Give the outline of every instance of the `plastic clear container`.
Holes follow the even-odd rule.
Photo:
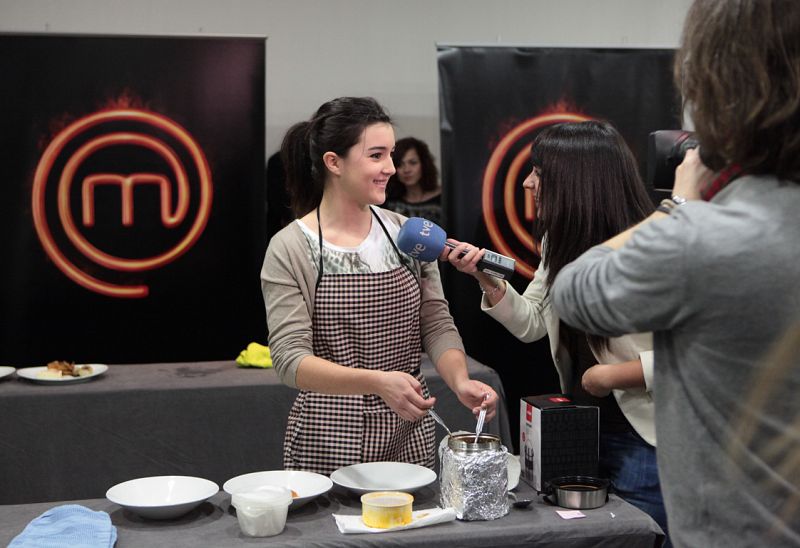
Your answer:
[[[362,495],[361,499],[362,505],[362,519],[367,526],[382,529],[409,524],[412,519],[412,512],[413,496],[403,492],[373,492]]]
[[[245,535],[255,537],[264,537],[273,536],[281,533],[285,527],[289,506],[292,501],[292,494],[290,489],[284,487],[270,486],[263,486],[253,490],[234,494],[231,503],[236,509],[237,516],[241,530]]]

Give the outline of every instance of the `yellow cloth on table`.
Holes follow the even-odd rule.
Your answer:
[[[253,342],[248,345],[246,349],[240,352],[239,356],[235,360],[240,367],[250,367],[271,368],[273,365],[269,347]]]

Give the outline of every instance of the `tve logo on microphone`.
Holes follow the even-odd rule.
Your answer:
[[[420,237],[429,238],[431,235],[431,230],[435,224],[430,221],[423,218],[419,232]],[[419,242],[417,242],[414,246],[408,253],[411,257],[418,260],[423,253],[427,250],[427,246]]]
[[[93,292],[116,298],[144,298],[150,289],[142,281],[144,273],[161,268],[182,256],[198,241],[210,216],[213,192],[211,172],[203,151],[186,129],[166,116],[144,109],[122,108],[96,112],[74,121],[54,136],[40,158],[34,177],[31,200],[34,226],[42,247],[58,269],[73,282]]]

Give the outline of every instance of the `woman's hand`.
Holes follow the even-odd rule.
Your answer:
[[[471,409],[473,414],[477,416],[482,406],[487,409],[486,420],[490,420],[496,415],[496,407],[499,399],[495,391],[489,386],[479,381],[468,379],[459,384],[454,391],[462,404]]]
[[[689,200],[698,200],[702,198],[702,193],[714,180],[715,174],[702,163],[698,149],[691,149],[686,152],[683,162],[676,168],[673,195],[680,196]]]
[[[602,364],[598,364],[586,370],[581,380],[582,386],[590,395],[601,398],[608,396],[611,392],[612,387],[611,384],[613,370],[610,369],[613,365]]]
[[[421,384],[415,377],[403,372],[395,371],[383,373],[377,393],[392,410],[402,418],[408,421],[417,421],[426,415],[428,410],[435,404],[435,398],[424,399]]]
[[[443,261],[448,261],[458,270],[465,273],[474,275],[477,271],[477,264],[485,253],[485,249],[480,249],[466,242],[462,242],[452,239],[447,240],[456,246],[452,249],[446,246],[439,257]],[[462,258],[460,254],[467,252]]]

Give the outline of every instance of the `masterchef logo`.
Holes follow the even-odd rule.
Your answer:
[[[50,141],[37,166],[32,189],[32,209],[35,228],[44,250],[60,271],[75,283],[93,292],[116,298],[143,298],[150,290],[143,282],[144,273],[161,268],[179,258],[197,242],[208,221],[212,200],[212,181],[208,163],[201,149],[185,129],[165,116],[141,109],[120,109],[98,112],[75,121],[62,130]]]
[[[538,245],[534,240],[531,233],[532,224],[535,217],[535,206],[532,193],[523,191],[522,183],[530,172],[530,145],[537,133],[546,126],[560,123],[585,121],[591,119],[583,115],[564,111],[557,107],[549,112],[529,119],[515,126],[502,137],[490,156],[484,175],[482,186],[482,207],[484,219],[492,244],[497,251],[516,260],[517,271],[531,280],[535,270],[525,260],[532,254],[539,255]]]

